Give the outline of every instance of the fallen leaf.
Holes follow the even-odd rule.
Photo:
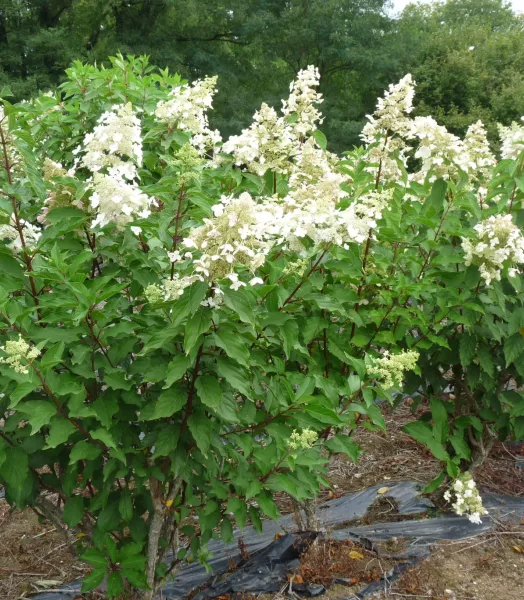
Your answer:
[[[174,501],[173,499],[169,499],[166,503],[165,501],[165,506],[169,508],[170,507],[172,506]]]
[[[516,552],[523,554],[524,554],[524,548],[520,547],[521,546],[514,545],[513,548]]]
[[[377,494],[382,495],[388,492],[391,488],[389,487],[381,487],[377,492]]]
[[[354,560],[362,560],[364,557],[364,555],[357,551],[353,550],[349,552],[349,557]]]
[[[303,578],[300,574],[291,574],[291,573],[287,575],[288,579],[291,583],[298,584],[302,584],[304,583]]]

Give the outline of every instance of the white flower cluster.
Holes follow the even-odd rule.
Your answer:
[[[367,160],[378,166],[367,169],[376,174],[380,168],[380,176],[383,181],[392,181],[400,179],[402,174],[397,162],[399,159],[405,166],[407,162],[406,152],[408,148],[406,142],[411,126],[409,115],[412,111],[415,85],[411,75],[407,74],[398,84],[391,84],[384,94],[384,98],[379,98],[375,112],[371,115],[367,115],[368,120],[361,133],[362,140],[369,146]]]
[[[240,281],[234,270],[236,265],[243,265],[253,272],[264,263],[266,255],[270,248],[269,243],[265,241],[265,237],[258,218],[257,206],[250,194],[244,191],[237,199],[231,196],[223,196],[218,204],[213,206],[214,218],[204,219],[204,225],[191,231],[191,235],[183,241],[186,248],[193,248],[200,251],[200,255],[193,263],[195,273],[199,276],[214,282],[227,277],[231,282],[231,288],[236,289],[247,284]],[[258,278],[254,278],[249,282],[253,285],[262,281]]]
[[[448,502],[453,501],[452,507],[456,514],[460,516],[466,514],[471,522],[477,524],[481,524],[481,516],[488,514],[488,511],[484,508],[483,503],[475,482],[469,472],[465,472],[458,477],[451,485],[450,489],[445,492],[444,497]]]
[[[6,341],[5,346],[1,347],[0,350],[4,352],[6,356],[0,358],[0,363],[7,364],[18,373],[25,374],[29,373],[28,364],[40,356],[40,351],[35,347],[31,347],[20,335],[18,340],[10,340]]]
[[[132,221],[134,217],[147,218],[150,213],[150,208],[154,201],[140,190],[136,181],[138,177],[137,166],[141,165],[142,153],[141,125],[133,110],[130,103],[115,107],[103,114],[93,132],[86,135],[84,141],[85,154],[81,161],[81,165],[87,168],[93,173],[93,177],[88,181],[91,189],[90,205],[97,215],[91,226],[103,226],[113,221],[119,228]]]
[[[463,238],[462,244],[465,254],[465,265],[478,264],[481,275],[488,285],[494,280],[500,281],[502,268],[509,266],[508,273],[511,278],[515,276],[520,272],[515,265],[524,264],[524,238],[518,226],[513,223],[511,215],[492,216],[473,227],[478,234],[475,240]]]
[[[322,95],[316,91],[320,81],[320,75],[318,69],[313,66],[309,66],[304,70],[300,70],[295,81],[290,84],[290,94],[288,100],[282,100],[283,107],[282,111],[285,117],[295,116],[294,126],[295,132],[301,136],[305,136],[317,129],[317,123],[323,123],[321,112],[316,108],[315,104],[319,104],[323,102]]]
[[[401,385],[405,371],[411,371],[416,368],[419,355],[417,351],[408,351],[397,354],[391,354],[386,350],[381,357],[372,359],[372,363],[368,368],[369,374],[374,376],[378,379],[382,379],[382,386],[386,389]]]
[[[135,179],[137,175],[135,165],[141,166],[142,160],[142,149],[141,126],[140,120],[136,116],[130,103],[123,105],[113,106],[112,110],[103,113],[93,131],[85,136],[83,144],[85,153],[82,159],[81,164],[94,174],[105,167],[120,166],[122,176],[130,180]],[[125,162],[122,158],[128,158],[131,162]]]
[[[296,152],[298,142],[292,126],[271,107],[264,103],[254,116],[252,125],[237,136],[231,136],[223,145],[221,150],[225,153],[234,155],[235,165],[245,166],[248,171],[263,176],[268,169],[280,173],[288,173],[291,166],[290,159]]]
[[[524,126],[518,123],[514,122],[509,126],[507,127],[499,125],[499,131],[501,142],[501,157],[504,159],[516,160],[524,150]],[[524,121],[524,117],[520,117],[522,121]]]
[[[361,196],[354,205],[355,213],[366,221],[366,225],[369,226],[369,229],[373,229],[377,227],[377,221],[381,219],[383,211],[390,206],[394,193],[394,189],[390,188],[389,189],[373,190]]]
[[[449,180],[458,178],[461,173],[469,174],[472,180],[485,180],[496,162],[489,146],[484,126],[480,121],[470,126],[463,140],[452,134],[430,117],[409,117],[413,107],[414,90],[415,84],[410,75],[406,75],[398,84],[390,86],[383,98],[379,99],[375,113],[367,117],[368,121],[363,130],[361,137],[368,146],[366,160],[375,164],[367,170],[379,174],[382,181],[399,181],[402,177],[401,165],[407,166],[408,155],[412,150],[410,142],[417,141],[414,157],[421,161],[421,170],[410,177],[413,181],[423,182],[428,175],[431,182],[440,177]]]
[[[287,443],[288,448],[293,451],[299,450],[301,449],[306,450],[312,448],[314,444],[318,439],[318,433],[308,428],[300,432],[293,430]]]
[[[430,172],[430,182],[442,177],[447,180],[456,178],[461,171],[468,172],[469,168],[469,160],[462,141],[456,136],[447,131],[445,127],[438,124],[433,117],[416,117],[412,122],[408,138],[418,140],[418,147],[415,153],[415,158],[421,159],[422,164],[420,171],[412,177],[417,181],[423,181]]]
[[[311,66],[299,72],[296,80],[290,84],[290,97],[283,101],[283,116],[279,116],[275,109],[265,104],[255,113],[252,125],[237,136],[231,136],[222,147],[223,153],[232,154],[236,165],[240,166],[245,165],[247,170],[261,176],[268,170],[280,173],[289,173],[292,167],[291,160],[297,153],[305,137],[317,128],[317,123],[321,121],[321,112],[314,106],[322,101],[322,97],[315,89],[319,84],[319,72],[315,67]]]
[[[487,133],[483,124],[480,120],[469,127],[464,138],[464,147],[469,159],[469,169],[473,176],[481,180],[487,179],[496,163],[494,155],[491,151],[487,137]]]
[[[0,240],[3,240],[10,249],[14,252],[18,252],[22,251],[23,247],[20,234],[16,226],[16,223],[13,216],[11,216],[9,224],[4,224],[0,225]],[[19,221],[21,227],[25,245],[27,249],[35,248],[41,235],[40,229],[29,222],[20,218]]]
[[[190,142],[202,155],[221,141],[220,133],[216,130],[210,130],[207,111],[212,108],[213,97],[216,92],[217,76],[195,81],[190,85],[186,84],[172,89],[169,100],[158,102],[155,112],[156,118],[167,125],[171,130],[175,128],[192,134]]]
[[[97,173],[93,176],[92,183],[93,192],[90,198],[91,207],[97,211],[97,215],[92,224],[93,228],[98,225],[103,226],[110,222],[114,222],[119,227],[131,222],[134,216],[141,218],[147,218],[150,214],[150,207],[152,200],[133,183],[128,182],[110,167],[108,175]]]

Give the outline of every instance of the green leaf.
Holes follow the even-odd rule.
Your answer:
[[[440,443],[445,444],[449,430],[448,421],[448,413],[443,402],[436,398],[432,398],[430,402],[431,413],[434,423],[434,428],[433,435]]]
[[[221,524],[221,538],[223,542],[227,544],[233,540],[233,527],[231,522],[229,518],[224,517]]]
[[[122,568],[125,569],[140,570],[145,569],[147,562],[147,557],[140,554],[136,555],[133,555],[123,558],[119,561]]]
[[[92,549],[88,549],[79,557],[89,564],[94,567],[102,567],[105,569],[108,565],[107,558],[98,550]]]
[[[280,515],[280,511],[274,502],[271,496],[268,492],[263,492],[255,497],[256,501],[265,515],[274,520],[278,519]]]
[[[207,311],[199,311],[189,320],[186,326],[184,344],[186,355],[189,354],[192,349],[198,341],[200,336],[209,330],[211,326],[211,314]]]
[[[131,585],[136,588],[142,590],[146,590],[150,589],[147,584],[147,580],[145,574],[141,572],[130,569],[123,569],[122,573],[124,577],[128,580]]]
[[[316,129],[317,130],[313,131],[312,136],[322,150],[326,151],[327,147],[327,139],[324,133],[323,134],[320,130]]]
[[[448,438],[453,447],[458,458],[469,461],[471,458],[471,450],[469,446],[465,441],[464,438],[457,435],[453,435]]]
[[[79,495],[77,496],[73,496],[67,500],[64,506],[63,515],[63,519],[67,526],[71,528],[74,527],[80,523],[84,515],[84,498]]]
[[[3,463],[0,467],[0,476],[5,481],[7,485],[17,489],[21,486],[27,477],[29,470],[29,462],[27,453],[21,448],[17,446],[9,446],[4,449],[5,455],[5,459]]]
[[[242,321],[253,326],[255,325],[255,319],[253,309],[249,301],[249,297],[246,291],[242,290],[235,292],[224,287],[223,294],[224,304],[229,308],[238,314],[241,320]]]
[[[69,464],[73,464],[81,460],[93,460],[97,458],[101,453],[101,448],[97,445],[92,444],[84,440],[82,440],[75,445],[72,450],[70,454],[69,460]]]
[[[228,513],[233,513],[237,524],[242,529],[244,528],[246,523],[247,517],[247,507],[246,502],[236,497],[231,497],[227,502],[227,506],[226,508]]]
[[[249,508],[249,516],[253,526],[256,532],[261,533],[262,533],[263,526],[262,523],[259,512],[255,507],[251,506]]]
[[[504,341],[504,352],[506,360],[506,366],[508,366],[512,363],[524,353],[524,336],[519,332],[512,335]]]
[[[477,357],[480,365],[483,371],[487,373],[491,377],[493,377],[495,373],[495,367],[491,353],[489,347],[482,343],[477,350]]]
[[[166,389],[168,388],[181,379],[186,372],[190,365],[190,362],[187,356],[183,355],[177,355],[169,364],[167,370],[167,375],[165,384],[162,389]]]
[[[74,432],[77,431],[76,427],[68,420],[59,416],[54,416],[51,420],[49,434],[46,440],[46,448],[55,448],[65,443]]]
[[[120,573],[113,570],[108,576],[107,585],[107,591],[110,598],[113,598],[121,595],[123,591],[123,581],[122,577]]]
[[[239,335],[228,329],[220,328],[220,330],[214,334],[214,344],[224,350],[228,356],[243,366],[248,366],[249,356],[249,346],[242,336]]]
[[[442,212],[447,189],[447,184],[443,179],[438,179],[433,185],[431,193],[423,205],[422,212],[425,217],[430,218],[434,218]]]
[[[347,436],[340,434],[341,435],[336,435],[325,444],[328,449],[333,453],[342,453],[347,455],[353,462],[357,462],[359,455],[360,451],[360,447]]]
[[[56,413],[56,407],[52,402],[44,401],[30,401],[18,405],[17,410],[22,413],[28,415],[28,420],[32,428],[32,435],[33,435],[40,430],[42,426],[49,425],[51,419]]]
[[[118,411],[118,401],[113,397],[105,395],[97,398],[91,405],[94,410],[101,424],[107,429],[111,428],[113,417]],[[78,415],[81,416],[90,416],[88,415]]]
[[[170,388],[161,394],[160,395],[155,405],[152,417],[147,420],[152,420],[171,417],[174,414],[183,408],[187,402],[187,392],[185,388],[181,386],[175,386]]]
[[[200,451],[206,456],[207,456],[211,443],[211,435],[212,423],[204,414],[193,413],[188,420],[188,427]]]
[[[39,381],[31,381],[29,382],[25,382],[18,384],[14,391],[10,396],[10,403],[9,408],[13,409],[16,407],[20,400],[27,396],[41,385]]]
[[[81,589],[82,593],[88,592],[93,590],[97,588],[101,584],[104,579],[106,572],[106,566],[95,569],[88,575],[84,578]]]
[[[217,357],[217,369],[218,373],[229,385],[248,398],[250,395],[250,391],[247,373],[235,363],[226,357]]]
[[[428,494],[432,493],[438,489],[441,486],[445,479],[445,474],[446,473],[442,472],[440,474],[435,477],[432,481],[427,484],[423,491],[424,494]]]
[[[219,383],[215,377],[208,375],[202,375],[197,380],[195,386],[199,397],[203,404],[211,408],[216,408],[222,403],[222,391]]]
[[[472,360],[475,354],[476,346],[476,337],[470,334],[465,332],[460,336],[459,349],[460,358],[461,364],[464,368],[468,367]]]
[[[124,521],[130,521],[133,516],[133,503],[131,493],[128,488],[124,488],[120,495],[119,507],[119,511],[121,516]]]

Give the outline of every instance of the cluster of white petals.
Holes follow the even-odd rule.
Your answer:
[[[199,255],[193,261],[194,272],[204,279],[215,282],[225,278],[230,280],[232,289],[236,289],[247,284],[239,280],[238,275],[235,271],[235,266],[242,265],[253,272],[264,263],[266,255],[271,246],[264,238],[264,231],[259,225],[257,205],[249,193],[244,192],[237,198],[230,196],[223,196],[219,202],[213,206],[214,217],[204,219],[204,224],[200,227],[193,229],[189,237],[184,240],[185,248],[192,248],[198,251]],[[260,283],[259,278],[251,279],[251,284]]]
[[[408,138],[418,140],[418,146],[414,156],[421,161],[421,170],[412,177],[416,181],[423,181],[429,174],[429,180],[434,182],[438,177],[446,180],[455,179],[462,172],[469,172],[469,157],[464,147],[462,140],[437,123],[433,117],[416,117],[412,122]]]
[[[221,141],[220,133],[216,130],[210,130],[207,111],[212,108],[213,97],[216,92],[217,76],[195,81],[191,85],[187,84],[175,87],[170,93],[170,98],[157,104],[155,115],[158,120],[164,123],[171,129],[177,129],[191,133],[190,143],[203,155],[208,149],[213,147]]]
[[[487,137],[487,133],[483,124],[480,120],[469,127],[464,138],[464,148],[467,154],[469,162],[469,169],[473,177],[482,180],[487,179],[496,163],[494,155],[491,151]]]
[[[129,180],[137,178],[135,165],[141,166],[142,160],[142,149],[141,124],[134,111],[132,104],[113,106],[111,111],[103,113],[93,131],[84,137],[83,148],[85,153],[80,164],[93,173],[98,172],[105,167],[121,166],[122,173]],[[126,163],[123,158],[131,160]]]
[[[249,171],[261,176],[268,170],[279,173],[289,173],[292,167],[291,161],[298,152],[305,138],[317,129],[317,124],[322,122],[322,116],[316,105],[322,102],[322,95],[315,90],[319,83],[319,72],[315,67],[311,66],[299,72],[295,81],[290,84],[290,97],[283,101],[282,116],[276,110],[264,103],[254,116],[252,125],[237,136],[231,136],[222,147],[222,151],[233,156],[236,165],[243,166]]]
[[[372,359],[373,363],[368,368],[368,373],[378,379],[382,380],[382,386],[386,389],[401,385],[405,371],[411,371],[416,368],[419,355],[417,351],[407,351],[396,354],[392,354],[386,350],[381,357]]]
[[[465,265],[476,264],[479,268],[482,277],[488,285],[494,280],[500,281],[502,269],[507,265],[509,277],[516,276],[519,272],[516,265],[524,264],[524,237],[518,226],[513,223],[511,215],[492,216],[476,225],[474,229],[478,236],[473,240],[463,238],[462,244],[465,254]]]
[[[278,173],[288,173],[290,169],[290,159],[296,152],[298,142],[292,126],[271,107],[264,103],[254,116],[252,125],[237,136],[231,136],[223,145],[221,150],[225,153],[233,155],[236,165],[243,166],[250,172],[263,176],[268,169]]]
[[[0,225],[0,240],[4,242],[12,251],[19,252],[23,250],[24,245],[26,249],[32,249],[36,246],[41,235],[41,230],[26,220],[19,219],[20,228],[24,240],[24,244],[22,242],[22,238],[14,218],[12,215],[9,223]]]
[[[456,514],[460,516],[466,514],[470,522],[477,524],[481,524],[481,516],[488,514],[488,512],[483,505],[482,500],[474,480],[469,472],[462,473],[451,485],[450,489],[445,492],[444,497],[448,502],[452,501],[452,507]]]
[[[308,66],[307,69],[300,70],[295,81],[291,82],[290,87],[290,94],[288,99],[282,101],[283,106],[282,111],[285,117],[294,117],[293,125],[295,132],[301,136],[305,136],[317,129],[317,123],[323,123],[321,112],[314,106],[323,102],[322,95],[315,89],[319,86],[320,80],[320,75],[318,69],[313,66]]]
[[[373,190],[359,197],[354,206],[355,213],[360,217],[365,220],[369,230],[377,228],[377,221],[381,219],[384,210],[388,208],[393,198],[394,190],[391,188],[385,189]]]
[[[93,132],[85,135],[83,147],[85,153],[80,163],[94,174],[87,182],[92,193],[89,200],[90,206],[96,214],[91,226],[103,226],[111,222],[115,223],[117,227],[121,227],[137,218],[147,218],[150,214],[150,207],[154,204],[154,200],[142,192],[137,184],[138,175],[137,168],[142,163],[142,148],[141,125],[130,103],[115,106],[101,116]],[[139,231],[138,227],[133,230]]]
[[[367,168],[371,172],[380,174],[380,178],[384,181],[392,181],[400,179],[402,174],[398,161],[406,165],[408,147],[406,143],[411,127],[411,121],[409,115],[413,109],[413,100],[415,92],[415,83],[409,73],[408,74],[397,83],[390,85],[383,98],[379,98],[375,112],[371,115],[367,115],[368,120],[361,133],[361,139],[369,146],[366,159],[377,166]]]
[[[109,174],[96,173],[91,180],[92,194],[90,198],[90,205],[98,213],[91,226],[103,226],[113,221],[119,228],[131,222],[137,217],[146,219],[150,214],[150,207],[152,203],[152,199],[141,191],[134,183],[129,182],[114,169],[109,169]]]
[[[0,357],[0,362],[8,365],[17,372],[23,374],[29,374],[28,364],[40,355],[40,351],[35,347],[31,347],[20,335],[18,340],[8,340],[3,347],[0,347],[0,350],[4,352],[6,356]]]
[[[501,142],[501,157],[504,159],[516,160],[524,150],[524,126],[518,123],[514,122],[509,126],[499,126],[499,131]],[[522,121],[524,121],[524,117],[520,117]]]

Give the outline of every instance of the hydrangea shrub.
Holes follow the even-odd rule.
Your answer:
[[[313,66],[299,73],[280,111],[263,104],[248,129],[224,142],[210,123],[215,77],[188,84],[147,64],[147,59],[115,57],[109,69],[74,63],[59,91],[13,106],[6,99],[0,121],[0,327],[3,333],[0,354],[0,475],[9,503],[19,508],[30,505],[54,522],[94,569],[84,582],[85,591],[105,584],[111,598],[131,586],[148,598],[183,560],[207,562],[206,544],[214,535],[232,541],[234,526],[262,528],[262,518],[279,516],[273,495],[283,491],[302,503],[327,485],[328,454],[343,453],[357,461],[360,449],[351,436],[358,427],[385,428],[378,400],[394,403],[399,389],[418,391],[430,399],[431,412],[406,430],[430,448],[453,479],[493,433],[501,438],[522,432],[523,313],[519,266],[522,262],[521,154],[495,162],[479,123],[461,141],[429,118],[410,118],[415,86],[409,75],[387,91],[363,132],[364,146],[340,157],[328,152],[322,131],[318,72]],[[455,397],[443,394],[452,383]]]

